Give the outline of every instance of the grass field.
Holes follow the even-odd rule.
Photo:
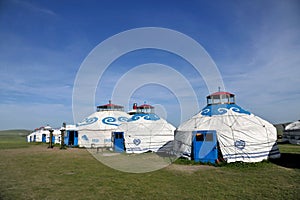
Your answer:
[[[48,150],[47,144],[29,144],[25,142],[26,131],[20,130],[12,132],[0,131],[0,199],[125,199],[248,199],[300,199],[300,146],[285,144],[279,145],[283,157],[277,161],[248,164],[239,163],[216,167],[204,165],[191,165],[173,164],[163,169],[154,172],[138,174],[121,172],[110,168],[97,161],[86,149],[72,148],[61,150],[57,147]]]

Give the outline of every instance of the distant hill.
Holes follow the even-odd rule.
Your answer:
[[[13,130],[1,130],[0,132],[0,136],[26,136],[33,131],[29,130],[19,129],[15,129]]]

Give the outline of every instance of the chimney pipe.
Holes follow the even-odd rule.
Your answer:
[[[137,103],[134,103],[133,105],[133,109],[136,110],[137,108]]]

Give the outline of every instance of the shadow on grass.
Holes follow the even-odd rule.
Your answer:
[[[277,165],[288,168],[295,168],[300,169],[300,154],[288,153],[281,153],[281,157],[278,159],[270,159],[270,163],[271,162]]]

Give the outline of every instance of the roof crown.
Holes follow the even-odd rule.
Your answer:
[[[124,107],[120,105],[113,104],[112,105],[111,100],[109,100],[109,103],[104,105],[97,106],[97,110],[98,112],[101,111],[123,111],[124,109]]]
[[[218,91],[220,92],[216,92],[211,94],[206,97],[207,99],[207,103],[208,105],[221,104],[234,104],[235,102],[235,95],[231,93],[223,91]]]

